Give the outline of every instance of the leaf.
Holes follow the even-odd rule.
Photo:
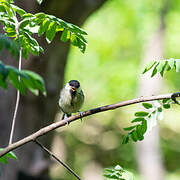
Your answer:
[[[0,158],[0,162],[4,164],[7,164],[8,163],[8,159],[13,159],[17,160],[17,156],[11,151],[12,152],[9,152],[3,156],[1,157]],[[0,151],[4,150],[2,149],[4,148],[0,148]]]
[[[11,151],[12,152],[8,152],[5,156],[8,158],[14,159],[17,160],[17,156]]]
[[[147,120],[143,120],[145,121],[142,121],[142,126],[141,124],[142,132],[144,135],[147,130]]]
[[[170,108],[170,104],[163,104],[163,106],[165,109],[169,109]]]
[[[25,11],[17,6],[13,4],[11,4],[11,6],[15,12],[16,11],[20,16],[24,16],[22,15],[26,14],[26,11]]]
[[[141,124],[140,126],[139,124],[136,128],[137,136],[139,140],[143,140],[144,138],[143,133],[144,135],[142,128]]]
[[[122,144],[127,144],[129,140],[129,134],[127,135],[125,135],[123,139]]]
[[[159,63],[160,62],[157,62],[152,72],[151,77],[155,76],[157,72],[157,67]]]
[[[143,74],[150,70],[156,63],[156,61],[152,61],[147,65],[146,66],[143,72],[141,73]]]
[[[32,89],[36,89],[35,88],[40,90],[43,94],[45,97],[46,95],[45,84],[43,79],[42,78],[42,77],[34,72],[27,70],[22,70],[22,72],[29,76],[30,79],[31,77],[31,82],[32,80],[35,86],[34,87],[32,86],[31,85]],[[31,91],[34,92],[36,91]],[[37,95],[36,93],[35,95]]]
[[[178,59],[174,62],[176,62],[176,72],[180,72],[180,59]]]
[[[133,132],[132,130],[131,137],[132,139],[135,143],[138,139],[137,132],[134,130]]]
[[[144,120],[145,120],[145,118],[139,117],[137,118],[136,118],[131,121],[132,123],[135,122],[140,122]]]
[[[172,70],[174,68],[175,64],[175,60],[172,58],[171,57],[168,61],[168,63]]]
[[[149,109],[153,107],[152,104],[148,103],[142,103],[143,106],[147,109]]]
[[[140,112],[136,112],[135,115],[136,116],[144,117],[148,115],[150,113],[143,111],[138,111]]]
[[[66,28],[62,33],[61,38],[62,43],[63,42],[67,42],[68,38],[68,30]]]
[[[163,104],[168,102],[170,99],[163,99],[162,102]]]
[[[49,44],[53,39],[55,37],[56,31],[56,26],[57,26],[56,22],[51,22],[48,27],[47,31],[46,32],[46,39]]]
[[[47,30],[50,23],[48,19],[45,19],[40,26],[38,32],[38,36],[40,36]]]
[[[128,131],[133,129],[137,126],[135,124],[134,126],[126,127],[128,128],[122,128],[126,131]]]
[[[160,72],[160,73],[163,78],[164,71],[166,67],[167,63],[167,61],[161,60],[158,66],[157,67],[157,71]]]

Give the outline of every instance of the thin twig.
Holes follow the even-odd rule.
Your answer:
[[[44,135],[51,131],[52,131],[60,127],[67,125],[67,121],[70,123],[74,121],[93,114],[106,111],[111,110],[122,107],[126,106],[143,102],[150,101],[158,100],[175,98],[180,96],[180,92],[176,92],[178,93],[173,93],[160,95],[147,97],[142,97],[130,100],[124,101],[114,104],[112,104],[96,108],[88,110],[72,116],[65,119],[49,125],[26,137],[12,144],[0,151],[0,157],[13,150],[16,149],[21,146],[32,141],[33,141],[39,137]]]
[[[55,155],[42,144],[36,139],[33,141],[38,145],[51,156],[58,162],[63,166],[69,171],[79,180],[81,180],[81,179],[68,165],[63,162]]]
[[[17,90],[17,94],[15,108],[13,117],[11,129],[9,141],[9,145],[13,143],[12,142],[14,132],[16,117],[17,117],[17,113],[19,105],[20,98],[20,94],[19,90]],[[17,24],[16,31],[18,39],[19,49],[19,63],[18,68],[19,72],[21,70],[22,58],[22,50],[20,41],[19,32],[19,28],[17,27],[19,27]],[[18,77],[18,78],[20,82],[20,77]]]

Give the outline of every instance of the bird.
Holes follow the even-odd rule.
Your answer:
[[[75,80],[70,80],[61,91],[60,94],[59,102],[59,106],[63,113],[62,120],[64,120],[69,117],[70,117],[72,113],[74,113],[79,112],[79,111],[82,106],[84,102],[84,94],[80,86],[80,85],[79,81]],[[81,113],[80,114],[81,116]],[[68,125],[68,122],[67,123]]]

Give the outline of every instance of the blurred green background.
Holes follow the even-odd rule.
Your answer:
[[[80,81],[85,94],[85,102],[82,111],[92,108],[125,100],[131,99],[137,97],[138,81],[142,71],[141,63],[143,50],[148,38],[157,31],[160,25],[160,13],[165,3],[168,3],[168,8],[165,20],[166,24],[164,38],[164,58],[180,58],[180,1],[176,0],[169,1],[159,0],[138,0],[134,1],[130,0],[109,0],[104,6],[90,17],[86,22],[83,27],[88,33],[88,46],[84,55],[77,49],[72,46],[68,59],[68,63],[66,68],[65,83],[72,79],[76,79]],[[54,141],[61,143],[61,150],[56,149],[57,145],[56,143],[55,151],[61,151],[66,162],[81,175],[84,176],[93,171],[98,179],[103,179],[103,168],[114,166],[118,164],[129,170],[135,174],[136,179],[140,179],[137,167],[134,146],[132,142],[126,145],[121,145],[122,137],[124,133],[123,128],[130,124],[133,117],[134,112],[138,111],[139,106],[135,105],[101,113],[85,118],[82,123],[78,121],[60,131],[57,131],[57,136]],[[173,180],[180,179],[180,122],[180,108],[175,105],[172,109],[165,112],[164,118],[160,123],[160,144],[164,167],[166,171],[166,180]],[[164,83],[162,93],[168,93],[180,90],[180,74],[173,72],[167,72],[163,79]],[[51,171],[51,175],[55,180],[62,179],[59,175],[61,171],[66,180],[74,178],[70,175],[64,169],[54,166]]]

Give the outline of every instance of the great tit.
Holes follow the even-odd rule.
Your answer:
[[[71,116],[72,113],[75,113],[79,111],[82,106],[84,102],[84,95],[82,90],[80,86],[80,83],[76,80],[70,80],[61,91],[60,94],[59,104],[60,108],[64,114],[63,115],[62,119],[64,119],[70,116]]]

